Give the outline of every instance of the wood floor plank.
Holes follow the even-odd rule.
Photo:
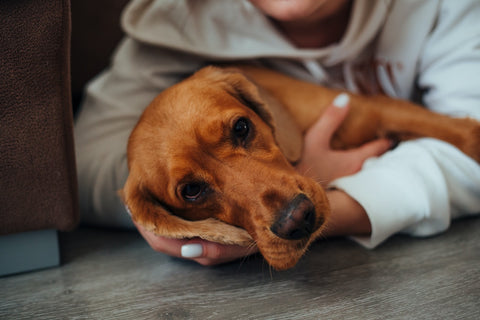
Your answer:
[[[209,268],[156,253],[135,232],[81,228],[71,233],[61,233],[62,267],[0,278],[0,319],[316,319],[480,319],[480,218],[457,221],[448,232],[436,237],[425,239],[414,239],[403,236],[394,237],[375,250],[367,250],[346,239],[330,239],[317,242],[295,268],[284,272],[273,272],[259,256],[217,267]]]

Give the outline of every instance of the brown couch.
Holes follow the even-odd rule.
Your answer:
[[[107,64],[111,52],[122,35],[118,25],[119,14],[127,0],[87,1],[76,0],[72,5],[75,11],[71,16],[70,0],[33,0],[29,1],[8,0],[0,2],[0,109],[0,254],[0,275],[59,265],[57,230],[72,230],[79,221],[76,174],[73,139],[72,94],[71,88],[73,83],[75,97],[79,98],[85,82]],[[74,35],[71,46],[72,30],[72,16]],[[73,82],[71,77],[71,64],[73,71]]]
[[[2,258],[0,273],[5,274],[58,264],[58,247],[55,230],[72,230],[78,221],[77,188],[73,145],[69,58],[70,52],[70,1],[53,1],[49,0],[33,1],[22,1],[8,0],[0,2],[0,21],[2,21],[0,33],[0,149],[0,235],[0,254]]]

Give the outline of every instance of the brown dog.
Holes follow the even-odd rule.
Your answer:
[[[340,92],[290,78],[267,69],[243,66],[235,69],[227,68],[206,67],[182,82],[164,91],[148,106],[131,135],[128,146],[128,160],[130,173],[123,191],[123,198],[135,221],[157,235],[174,238],[198,237],[227,244],[249,245],[255,242],[261,253],[270,265],[280,270],[294,266],[312,241],[319,236],[328,222],[329,205],[322,187],[316,182],[297,173],[291,163],[299,159],[302,149],[303,134],[324,111],[311,106],[327,106]],[[442,139],[454,145],[477,161],[480,161],[480,124],[472,119],[456,119],[433,113],[411,103],[380,96],[365,97],[351,94],[351,109],[347,118],[337,132],[332,142],[333,148],[351,148],[380,137],[387,136],[400,140],[422,137],[432,137]]]

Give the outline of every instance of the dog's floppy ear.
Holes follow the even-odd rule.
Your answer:
[[[277,100],[263,90],[237,68],[220,69],[224,75],[224,79],[230,86],[230,93],[243,104],[247,106],[257,113],[272,129],[277,143],[280,148],[287,159],[293,163],[299,160],[301,156],[303,144],[303,136],[299,127],[295,122],[286,108],[281,105]]]
[[[199,237],[206,240],[226,244],[234,244],[242,246],[248,246],[252,245],[254,241],[246,230],[230,225],[213,218],[196,221],[185,220],[175,215],[171,212],[163,205],[153,200],[149,194],[139,186],[127,181],[125,188],[119,193],[129,213],[134,221],[149,231],[159,236],[178,239]]]

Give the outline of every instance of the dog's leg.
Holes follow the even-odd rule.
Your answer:
[[[335,142],[337,147],[351,147],[379,137],[388,137],[399,141],[403,141],[423,137],[430,137],[445,141],[455,146],[480,163],[480,122],[469,118],[454,118],[441,114],[435,113],[407,101],[394,99],[384,96],[373,96],[369,97],[359,96],[352,96],[352,111],[338,132]]]
[[[350,94],[351,100],[351,109],[347,118],[337,132],[332,142],[332,147],[341,149],[355,147],[380,137],[388,137],[401,141],[424,137],[428,137],[440,139],[452,144],[480,163],[480,122],[467,118],[454,118],[433,112],[407,101],[395,99],[384,96],[365,96]],[[266,92],[271,95],[285,106],[295,119],[303,133],[315,122],[325,109],[341,91],[327,88],[292,78],[268,69],[246,66],[241,66],[241,70]]]

